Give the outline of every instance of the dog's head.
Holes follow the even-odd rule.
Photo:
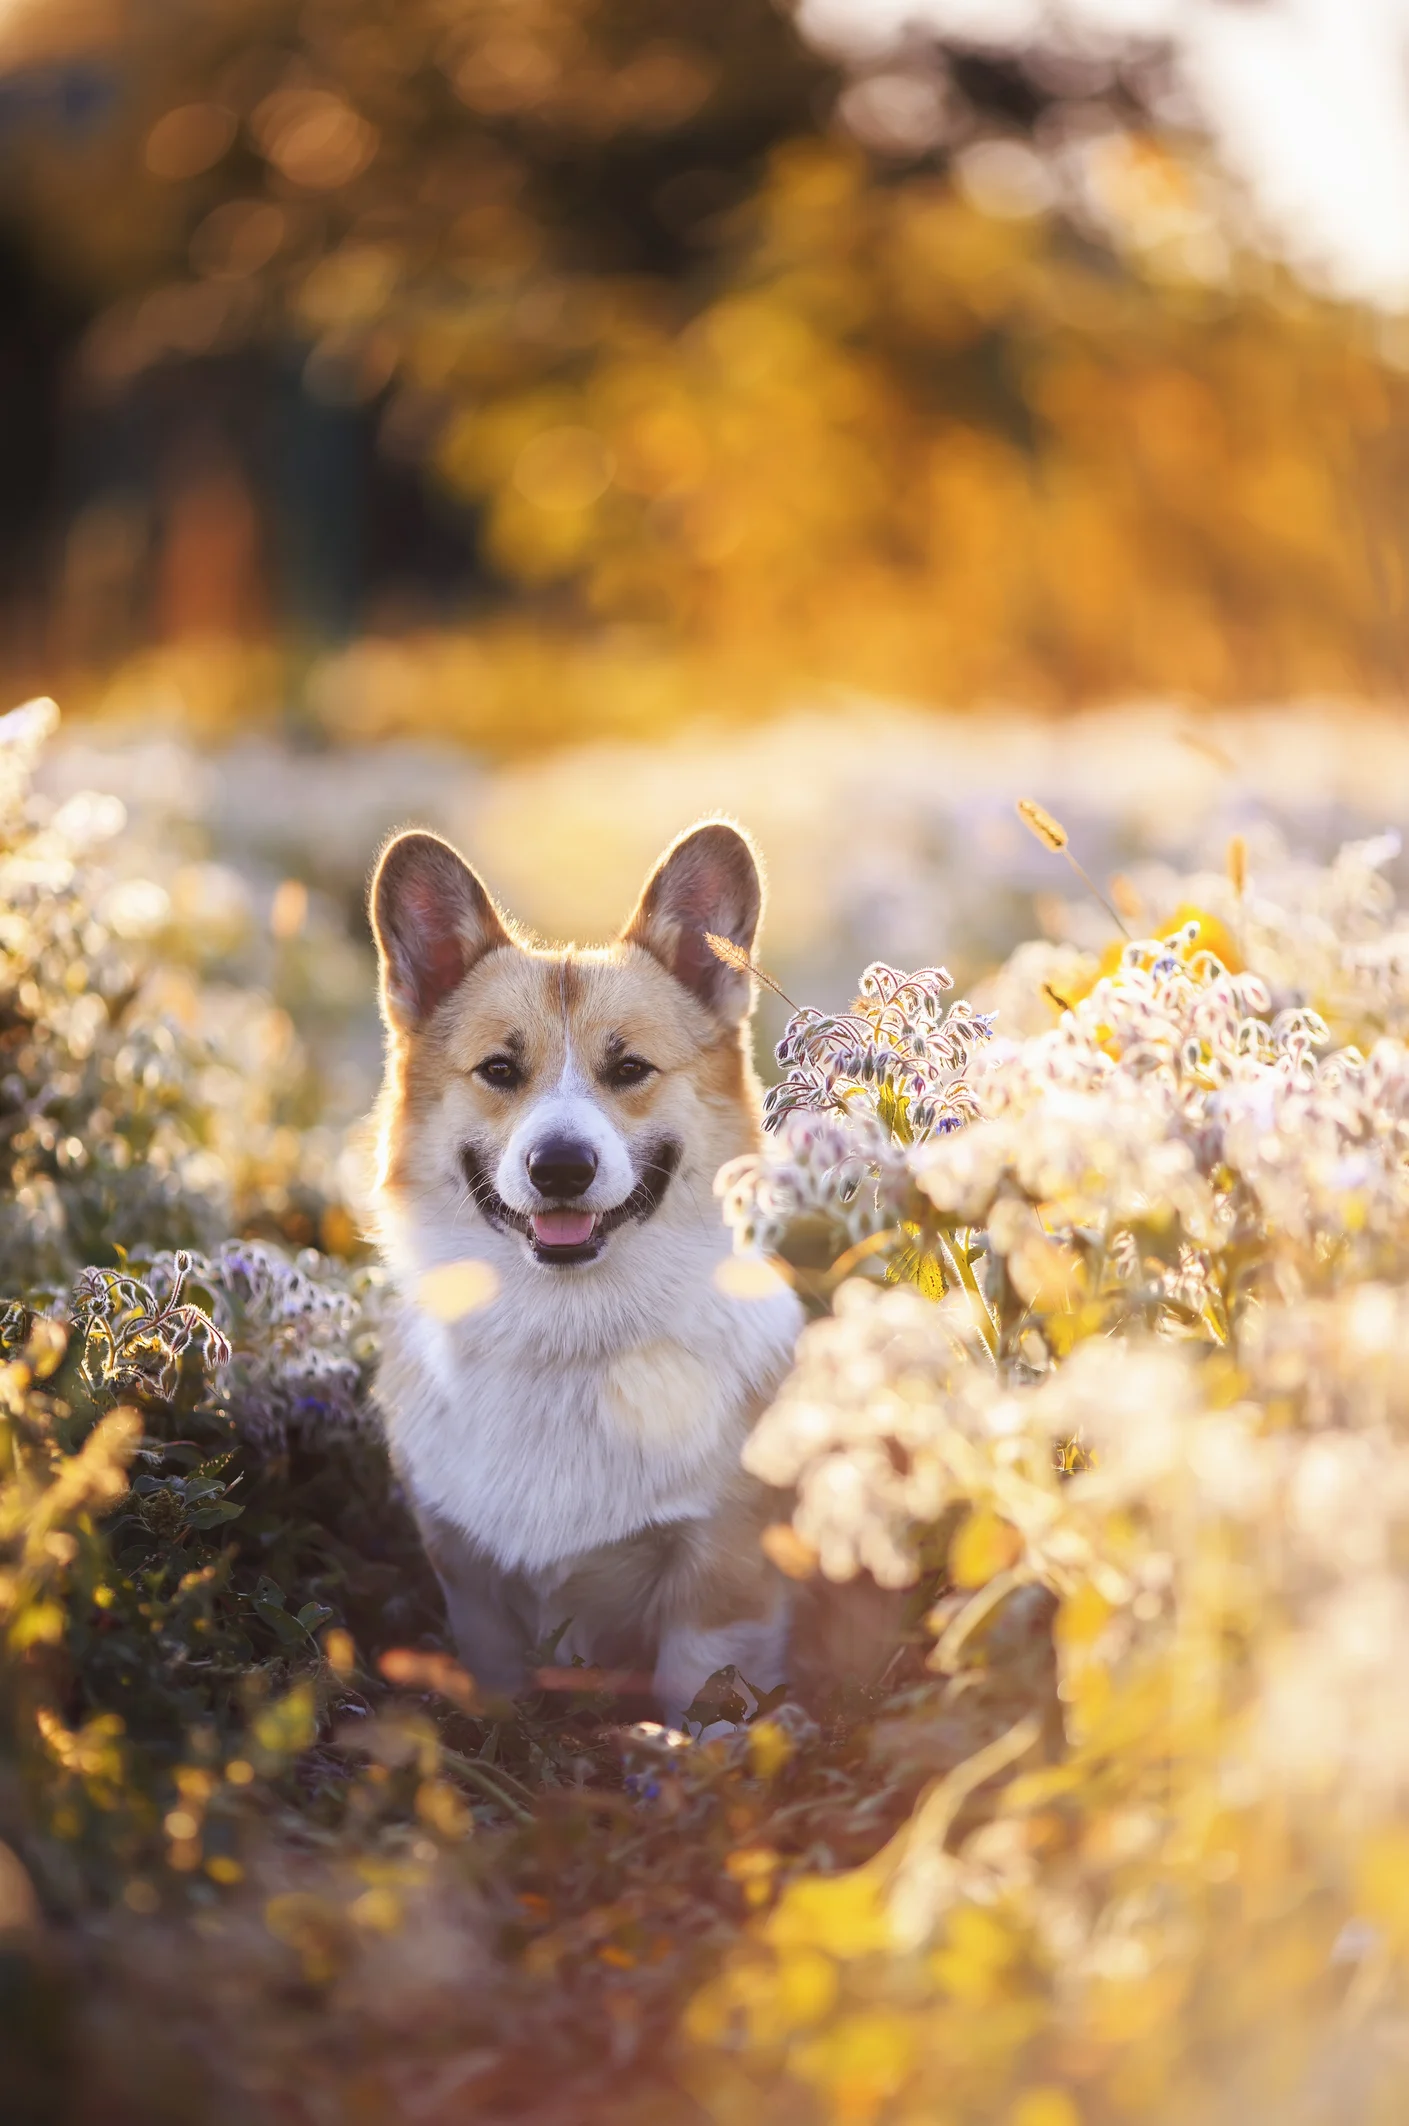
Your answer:
[[[403,833],[385,848],[370,897],[388,1036],[381,1193],[423,1238],[420,1260],[472,1253],[535,1272],[578,1272],[631,1251],[644,1227],[719,1226],[710,1188],[719,1165],[757,1141],[757,1097],[745,1039],[753,989],[748,971],[723,963],[705,939],[711,932],[750,953],[762,907],[759,871],[749,843],[733,826],[713,821],[688,832],[663,855],[618,940],[606,948],[550,950],[523,941],[452,846],[427,832]]]

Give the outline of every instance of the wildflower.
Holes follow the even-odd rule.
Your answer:
[[[852,1011],[835,1016],[804,1008],[791,1018],[776,1052],[786,1074],[765,1098],[765,1125],[772,1128],[787,1114],[803,1111],[869,1115],[905,1141],[917,1141],[961,1127],[977,1109],[966,1076],[978,1047],[992,1036],[992,1019],[961,1000],[951,1006],[944,999],[954,983],[945,968],[926,968],[909,975],[878,961],[864,971]]]

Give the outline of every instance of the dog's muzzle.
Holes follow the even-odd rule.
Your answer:
[[[475,1206],[491,1225],[523,1234],[537,1262],[559,1267],[587,1263],[597,1259],[611,1233],[629,1222],[643,1223],[657,1211],[682,1157],[678,1141],[664,1138],[649,1149],[634,1188],[620,1204],[598,1213],[563,1199],[584,1194],[595,1177],[598,1159],[590,1147],[568,1140],[551,1139],[535,1149],[527,1163],[529,1181],[546,1200],[530,1214],[517,1211],[498,1194],[478,1153],[471,1145],[462,1150],[461,1163]]]

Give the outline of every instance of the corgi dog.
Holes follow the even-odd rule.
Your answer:
[[[532,1649],[563,1627],[555,1658],[650,1672],[663,1715],[677,1723],[709,1676],[728,1664],[760,1691],[786,1679],[789,1588],[759,1548],[777,1502],[739,1463],[744,1440],[790,1366],[802,1310],[782,1280],[762,1296],[732,1297],[719,1267],[732,1250],[711,1186],[720,1166],[758,1143],[761,1099],[748,1048],[753,979],[714,954],[706,932],[751,953],[763,903],[759,868],[748,840],[730,824],[711,820],[686,833],[661,857],[620,937],[606,948],[543,948],[515,928],[456,850],[429,832],[403,832],[383,850],[370,892],[387,1040],[374,1220],[399,1300],[377,1389],[394,1458],[440,1581],[460,1657],[483,1690],[510,1694],[526,1686]],[[459,1276],[476,1303],[463,1313],[443,1298]]]

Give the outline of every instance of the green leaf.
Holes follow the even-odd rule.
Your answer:
[[[918,1244],[909,1244],[899,1251],[887,1268],[887,1282],[907,1282],[915,1286],[926,1298],[936,1301],[943,1297],[947,1289],[943,1266],[938,1254]]]
[[[226,1499],[201,1508],[188,1516],[188,1525],[194,1529],[200,1530],[224,1524],[243,1514],[244,1506],[237,1502]]]
[[[218,1478],[196,1476],[185,1481],[184,1494],[187,1500],[193,1503],[220,1493],[226,1488]]]
[[[271,1629],[282,1646],[289,1647],[302,1646],[306,1635],[296,1619],[288,1614],[282,1606],[263,1601],[256,1596],[254,1606],[262,1621]]]

